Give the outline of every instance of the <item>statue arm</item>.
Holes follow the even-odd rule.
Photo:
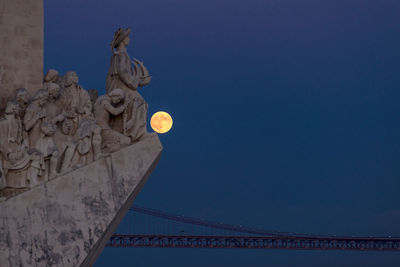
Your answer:
[[[111,105],[108,101],[104,101],[103,104],[104,108],[111,114],[115,116],[120,114],[121,113],[125,110],[126,106],[125,104],[120,106],[116,108]]]

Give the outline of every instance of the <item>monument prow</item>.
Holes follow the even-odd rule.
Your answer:
[[[58,177],[46,183],[12,197],[0,203],[0,265],[4,267],[25,266],[92,266],[105,245],[128,210],[157,163],[161,154],[162,146],[156,134],[150,134],[142,140],[107,156],[101,158],[90,164]]]

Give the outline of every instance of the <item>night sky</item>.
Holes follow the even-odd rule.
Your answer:
[[[175,121],[170,133],[159,136],[164,148],[160,162],[136,200],[135,204],[166,211],[211,220],[275,230],[315,234],[400,236],[400,1],[396,0],[231,0],[45,0],[45,69],[54,68],[61,72],[76,70],[85,89],[95,88],[104,93],[106,76],[111,55],[110,44],[115,30],[120,27],[132,27],[131,43],[128,49],[130,56],[143,60],[153,78],[151,84],[139,90],[149,104],[149,116],[160,109],[169,112]],[[400,253],[314,251],[175,249],[119,249],[105,248],[94,267],[114,266],[400,266]]]

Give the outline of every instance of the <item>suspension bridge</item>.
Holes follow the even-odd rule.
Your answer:
[[[234,225],[214,222],[196,218],[161,211],[134,205],[130,209],[114,235],[110,239],[107,244],[108,247],[153,248],[198,248],[263,249],[308,250],[345,250],[368,251],[396,251],[400,252],[400,237],[366,237],[325,235],[327,236],[305,234],[290,232],[284,232],[260,229],[238,225]]]

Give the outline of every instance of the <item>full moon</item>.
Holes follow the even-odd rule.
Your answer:
[[[162,134],[167,132],[171,129],[173,122],[172,118],[167,112],[159,111],[152,115],[150,122],[150,124],[152,128],[155,132],[160,133]]]

